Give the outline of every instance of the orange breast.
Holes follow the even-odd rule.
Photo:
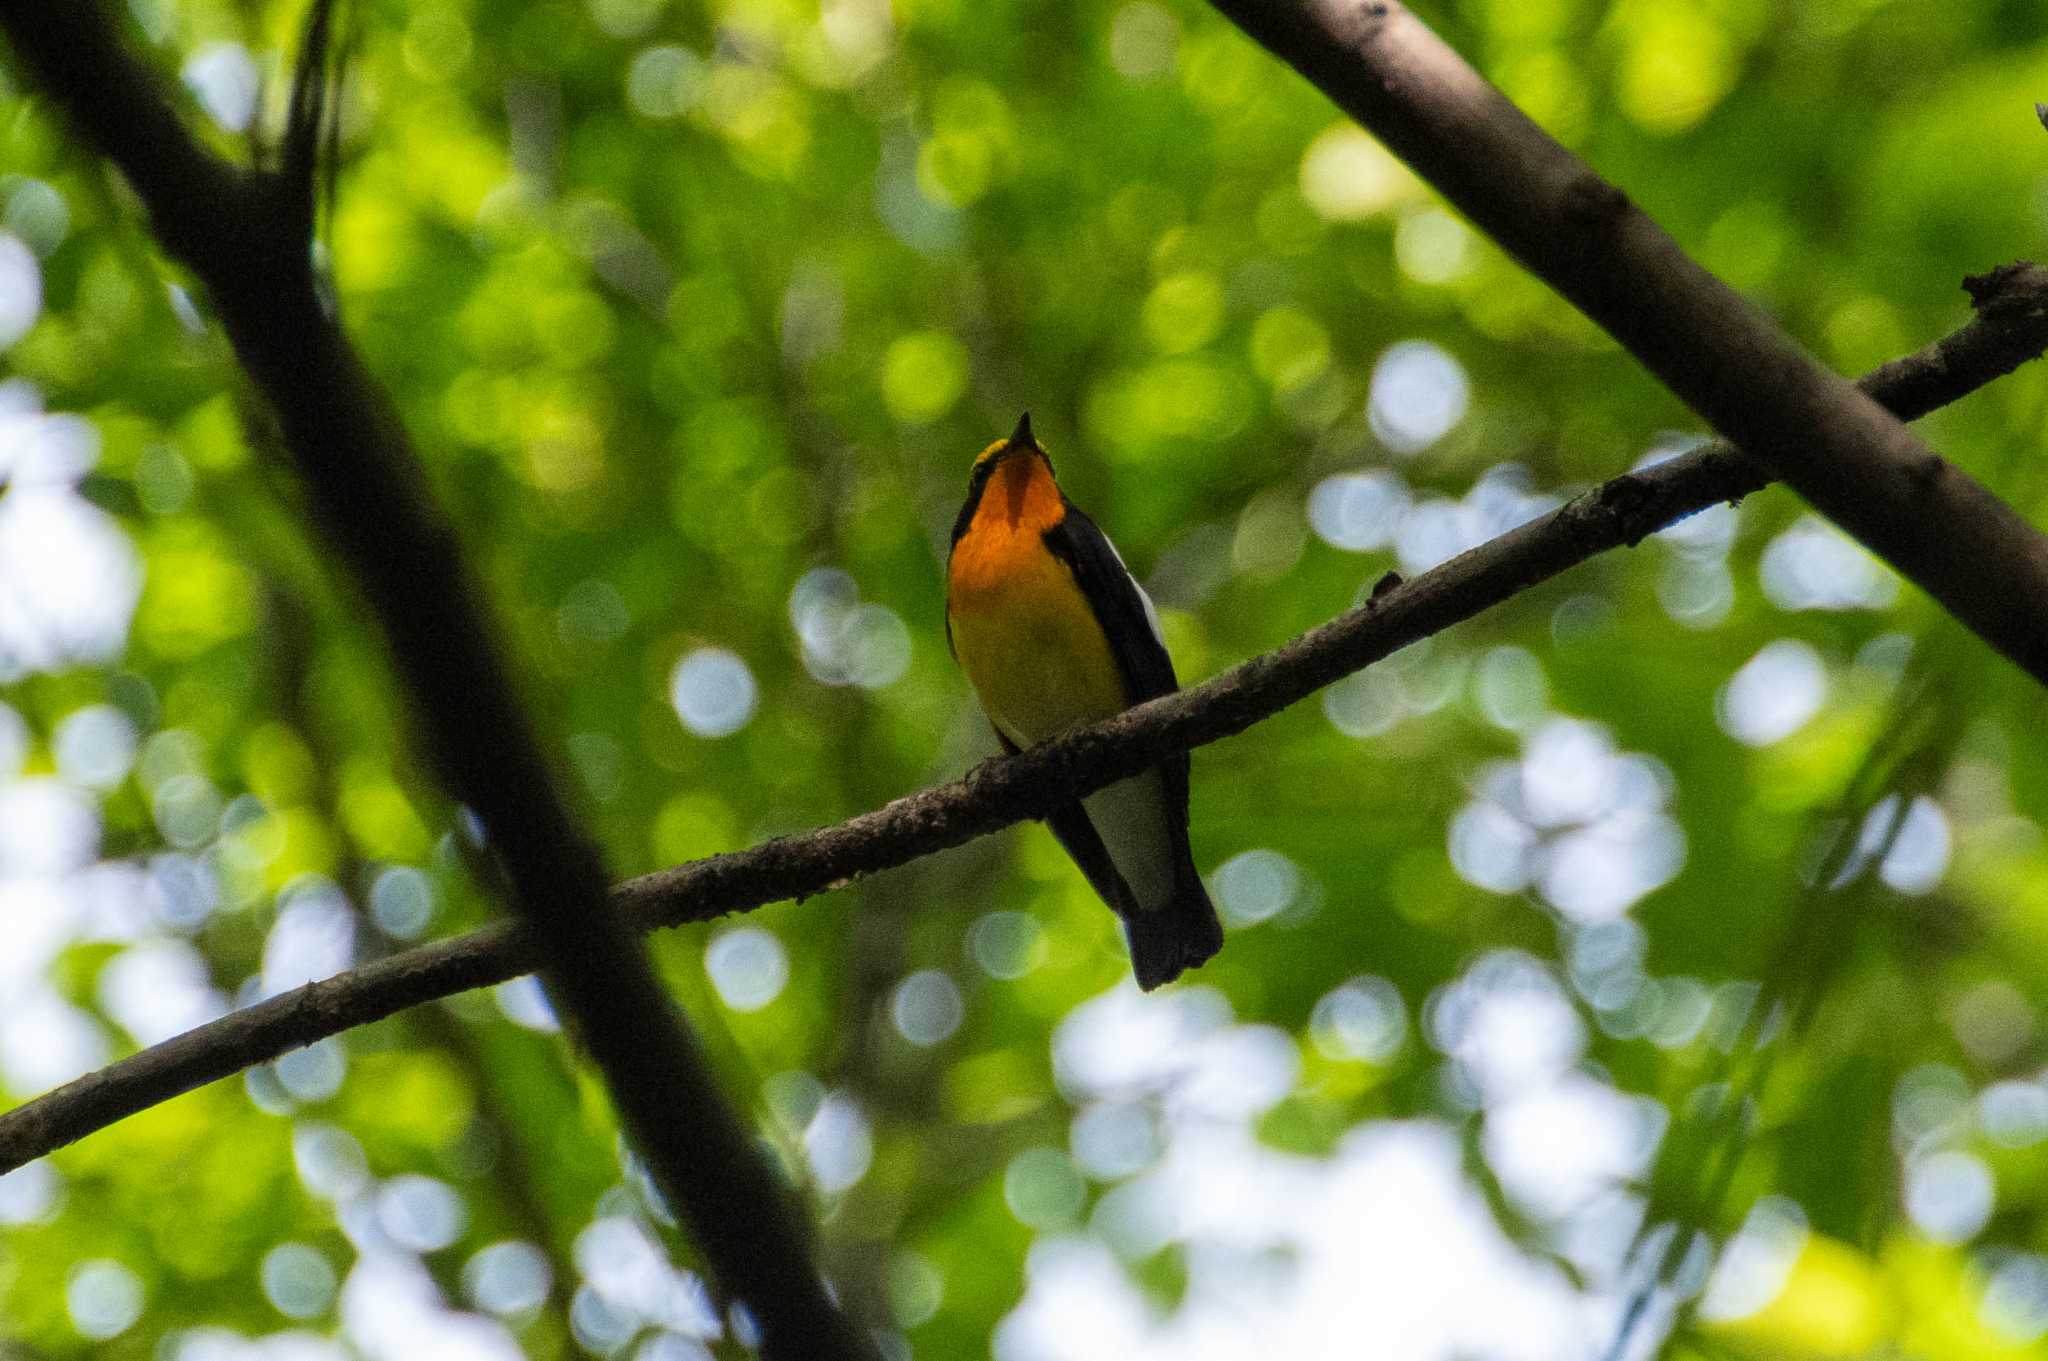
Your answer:
[[[1120,675],[1100,624],[1067,565],[1047,550],[1042,535],[1065,515],[1058,491],[1044,460],[1034,455],[1011,455],[990,479],[968,528],[955,545],[949,564],[947,609],[955,653],[991,720],[1010,741],[1022,747],[1075,726],[1109,716],[1127,706]]]

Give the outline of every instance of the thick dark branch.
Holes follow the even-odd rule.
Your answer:
[[[1770,480],[1729,445],[1715,444],[1649,469],[1615,479],[1541,518],[1396,587],[1284,646],[1193,689],[1152,702],[1059,742],[984,764],[963,780],[907,797],[834,827],[636,878],[613,889],[613,902],[644,929],[702,921],[787,898],[802,898],[1004,827],[1141,768],[1169,750],[1209,743],[1242,730],[1345,674],[1526,590],[1606,550],[1634,543],[1677,518],[1748,494]],[[504,927],[412,950],[231,1014],[74,1081],[0,1117],[0,1173],[165,1100],[330,1035],[451,994],[503,981],[531,969],[535,955]],[[2017,264],[1968,281],[1978,315],[1954,334],[1864,378],[1862,388],[1903,418],[1912,419],[1980,388],[2048,349],[2048,270]]]
[[[48,6],[36,0],[0,0],[0,26],[11,38],[15,58],[39,86],[54,93],[80,134],[118,167],[152,211],[154,229],[168,252],[183,259],[204,254],[216,237],[237,227],[233,205],[247,192],[248,176],[205,152],[183,126],[156,74],[121,45],[101,5],[88,3]]]
[[[867,1361],[875,1352],[829,1301],[789,1192],[721,1094],[637,940],[606,903],[607,883],[596,847],[571,816],[517,696],[456,534],[429,494],[410,443],[387,399],[317,297],[309,240],[320,122],[325,112],[327,0],[316,0],[293,97],[281,169],[241,171],[217,162],[190,142],[152,72],[125,53],[95,0],[0,0],[0,23],[18,55],[86,137],[131,178],[168,250],[203,282],[241,362],[274,410],[319,526],[382,625],[422,743],[444,786],[477,814],[510,884],[512,904],[558,1004],[602,1073],[621,1119],[724,1288],[754,1312],[767,1354],[782,1361]]]
[[[1616,338],[1713,427],[1944,605],[1965,624],[2044,684],[2048,684],[2048,538],[1969,475],[1943,460],[1879,406],[1815,362],[1756,308],[1689,258],[1647,214],[1544,132],[1401,5],[1378,0],[1213,0],[1217,7],[1365,126],[1486,232]]]

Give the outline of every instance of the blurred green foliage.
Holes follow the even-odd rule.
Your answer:
[[[1696,423],[1628,359],[1236,30],[1190,3],[918,0],[361,0],[351,8],[339,179],[325,246],[348,327],[394,397],[473,553],[564,773],[621,877],[840,819],[961,771],[993,747],[946,650],[939,607],[946,536],[972,455],[1028,407],[1064,482],[1153,589],[1183,681],[1201,680],[1346,608],[1390,567],[1410,573],[1682,438]],[[1763,1196],[1792,1204],[1810,1233],[1763,1312],[1680,1330],[1697,1355],[2017,1357],[2048,1329],[2042,1006],[2048,1002],[2048,738],[2039,693],[1775,490],[1568,575],[1194,758],[1193,846],[1233,925],[1200,1003],[1289,1037],[1298,1072],[1252,1123],[1270,1149],[1320,1160],[1369,1125],[1427,1118],[1455,1131],[1492,1215],[1537,1258],[1602,1281],[1564,1242],[1565,1215],[1488,1155],[1497,1109],[1447,1014],[1486,960],[1533,964],[1586,1037],[1565,1066],[1656,1104],[1660,1155],[1622,1174],[1652,1208],[1725,1237]],[[118,656],[12,657],[4,697],[24,736],[8,785],[81,784],[60,750],[66,717],[103,704],[128,721],[140,754],[92,792],[99,839],[62,891],[126,865],[135,912],[85,915],[19,998],[46,988],[111,1056],[141,1041],[109,979],[119,958],[170,939],[220,999],[256,996],[288,913],[342,891],[359,960],[486,919],[453,811],[421,773],[375,637],[309,536],[269,425],[124,191],[0,63],[0,230],[34,250],[42,308],[0,366],[97,433],[98,464],[80,487],[140,553],[142,592]],[[824,1257],[851,1309],[928,1357],[980,1356],[1022,1295],[1032,1241],[1087,1225],[1114,1241],[1116,1175],[1076,1177],[1064,1153],[1091,1098],[1054,1070],[1054,1028],[1128,974],[1115,925],[1042,829],[1023,828],[744,922],[662,934],[652,945],[736,1098],[813,1198]],[[278,1243],[309,1244],[341,1278],[405,1209],[409,1175],[455,1191],[459,1222],[413,1244],[451,1307],[478,1305],[479,1249],[509,1239],[536,1245],[553,1289],[501,1313],[530,1356],[622,1347],[647,1322],[585,1287],[592,1216],[635,1219],[692,1262],[621,1149],[602,1097],[523,992],[500,990],[397,1018],[93,1135],[0,1198],[0,1355],[183,1357],[160,1340],[342,1328],[334,1289],[295,1296],[265,1273]],[[1942,336],[1966,316],[1960,277],[2039,250],[2048,227],[2048,8],[2014,1],[1473,0],[1417,7],[1494,80],[1832,365],[1856,372]],[[131,41],[188,90],[191,123],[226,154],[274,135],[301,6],[257,0],[131,0]],[[1932,443],[2039,518],[2048,381],[2037,365],[1925,422]],[[1884,798],[1929,800],[1838,889],[1816,867]],[[1184,1244],[1125,1252],[1130,1281],[1163,1311],[1197,1288]],[[90,1337],[92,1263],[112,1260],[141,1285],[140,1312],[111,1339]],[[1908,1209],[1934,1167],[1995,1188],[1975,1221]]]

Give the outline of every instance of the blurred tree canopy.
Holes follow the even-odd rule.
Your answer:
[[[841,1301],[898,1356],[1044,1361],[1246,1355],[1577,1358],[1623,1349],[1697,1357],[2022,1357],[2048,1337],[2047,737],[2038,690],[1780,488],[1542,585],[1194,758],[1193,847],[1231,929],[1223,955],[1172,990],[1135,993],[1115,923],[1042,828],[1018,828],[813,899],[651,941],[726,1084],[807,1195]],[[946,539],[973,453],[1029,409],[1062,477],[1152,590],[1183,682],[1206,678],[1607,478],[1699,439],[1686,410],[1298,79],[1213,13],[1180,1],[361,0],[351,8],[337,180],[323,246],[346,323],[398,406],[487,583],[538,714],[621,878],[841,819],[962,771],[994,746],[945,648],[940,603]],[[0,61],[0,1087],[11,1104],[243,1004],[488,918],[461,818],[423,776],[377,640],[312,539],[268,426],[198,295],[159,256],[130,194]],[[747,1349],[530,981],[409,1011],[165,1104],[0,1179],[0,1357],[733,1357]],[[2039,250],[2048,227],[2048,8],[2018,0],[1475,0],[1416,8],[1491,79],[1835,368],[1857,374],[1959,325],[1962,277]],[[274,143],[303,7],[264,0],[128,0],[129,41],[186,89],[193,126],[226,153]],[[2035,365],[1926,420],[1932,444],[2039,521],[2048,379]]]

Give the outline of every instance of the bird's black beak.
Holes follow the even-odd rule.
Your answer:
[[[1036,443],[1032,433],[1029,411],[1022,414],[1008,442],[1014,446],[1035,447]]]

